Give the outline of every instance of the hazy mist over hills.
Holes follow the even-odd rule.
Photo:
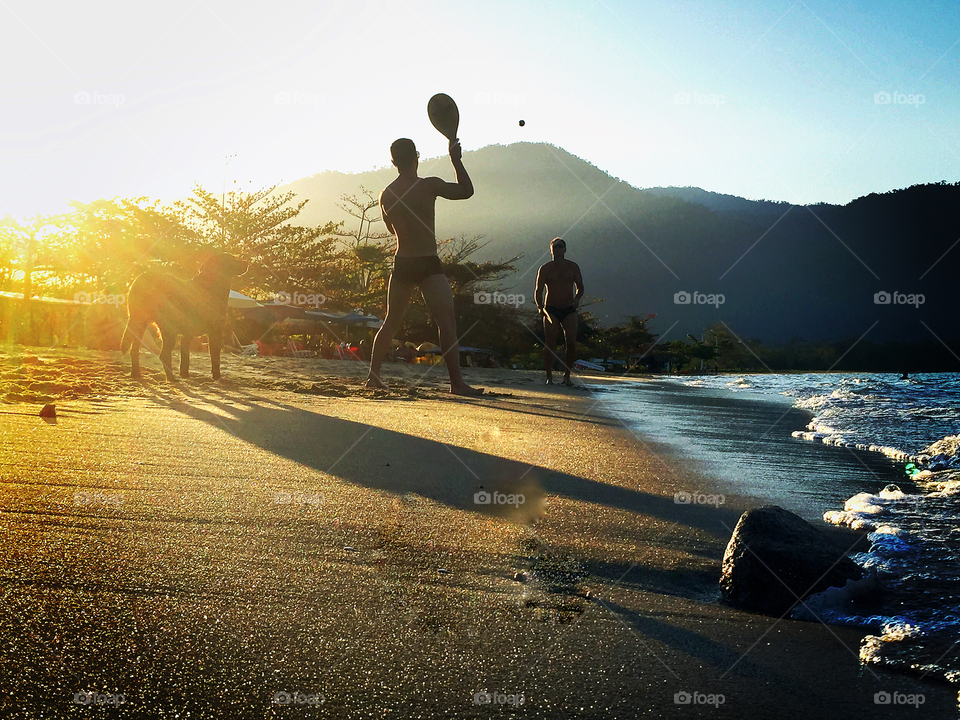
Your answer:
[[[588,307],[608,325],[630,315],[658,314],[650,326],[669,340],[683,337],[722,319],[738,336],[770,341],[858,338],[866,332],[870,340],[956,338],[952,276],[960,256],[948,252],[960,237],[960,186],[927,185],[859,198],[846,205],[799,206],[769,201],[754,201],[692,188],[636,188],[559,148],[545,144],[521,143],[466,152],[463,159],[477,190],[473,198],[461,202],[437,201],[437,237],[483,235],[489,242],[478,259],[520,256],[517,274],[502,287],[526,294],[531,304],[537,266],[548,260],[547,243],[557,235],[568,241],[568,258],[581,264],[589,301],[604,297],[606,302]],[[376,193],[397,174],[391,166],[363,174],[322,173],[281,187],[310,200],[298,220],[304,225],[348,218],[335,206],[342,194],[358,194],[361,185]],[[420,174],[454,178],[448,157],[421,162]],[[677,292],[725,296],[721,305],[675,303]],[[883,290],[891,294],[891,304],[876,304],[874,294]]]

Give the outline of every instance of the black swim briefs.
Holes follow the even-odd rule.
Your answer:
[[[546,312],[556,321],[562,323],[565,318],[572,313],[574,313],[578,310],[576,306],[570,306],[563,308],[558,308],[551,306],[545,306]]]
[[[418,284],[427,278],[437,274],[443,274],[442,263],[437,255],[428,256],[396,256],[393,273],[393,278],[400,282],[412,284]]]

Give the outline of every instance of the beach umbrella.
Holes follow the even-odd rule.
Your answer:
[[[269,304],[261,304],[254,307],[250,307],[241,309],[241,313],[247,318],[261,321],[274,322],[278,322],[288,318],[296,318],[303,319],[306,317],[303,309],[295,306],[275,303]]]

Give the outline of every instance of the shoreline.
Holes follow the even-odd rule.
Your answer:
[[[0,609],[5,647],[0,676],[10,690],[3,706],[9,717],[31,716],[17,698],[44,699],[50,717],[70,716],[76,691],[124,692],[128,703],[117,710],[155,717],[188,707],[195,716],[270,716],[272,692],[322,693],[323,705],[297,709],[313,717],[488,717],[491,711],[521,717],[689,716],[741,717],[748,712],[786,717],[876,717],[875,692],[926,692],[925,711],[956,711],[952,689],[857,663],[860,631],[756,616],[717,603],[719,560],[740,510],[674,504],[676,483],[700,481],[683,461],[650,448],[599,409],[610,393],[545,388],[530,377],[464,369],[467,380],[499,393],[467,401],[441,393],[443,373],[418,385],[384,367],[405,389],[370,397],[360,394],[355,377],[319,377],[312,367],[291,380],[228,365],[221,383],[198,377],[172,388],[151,378],[102,401],[59,401],[56,425],[38,419],[36,405],[9,405],[3,421],[3,537],[8,548],[0,575],[9,603]],[[479,486],[525,500],[515,505],[476,505]],[[478,691],[524,698],[523,707],[475,705]],[[675,694],[725,695],[718,706],[677,705]],[[305,392],[313,383],[339,395]]]

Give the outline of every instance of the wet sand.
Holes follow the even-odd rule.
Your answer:
[[[477,400],[445,395],[442,369],[387,366],[390,393],[362,390],[363,365],[349,363],[228,357],[220,383],[202,375],[209,366],[197,356],[194,379],[170,387],[152,357],[143,383],[131,382],[117,353],[37,352],[3,357],[6,404],[0,405],[2,542],[0,625],[0,709],[4,717],[251,717],[411,718],[538,717],[900,717],[956,715],[956,697],[949,688],[858,664],[859,631],[745,614],[717,603],[720,557],[742,507],[677,505],[674,488],[702,482],[658,445],[640,443],[604,410],[608,393],[541,387],[539,374],[466,369],[467,380],[497,393]],[[922,709],[875,705],[874,692],[924,693]],[[58,405],[56,423],[36,417],[41,402]],[[690,704],[675,703],[683,692],[696,694]]]

